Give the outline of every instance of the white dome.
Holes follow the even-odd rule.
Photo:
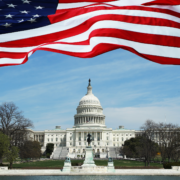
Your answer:
[[[79,105],[97,105],[101,106],[100,103],[99,99],[95,96],[94,95],[92,92],[92,88],[90,82],[89,83],[89,84],[87,88],[87,94],[83,97],[81,99],[79,103]]]
[[[86,104],[90,105],[92,104],[93,105],[100,105],[100,102],[98,98],[92,94],[88,94],[83,97],[82,98],[79,103],[79,105],[88,105]]]
[[[79,103],[79,105],[76,110],[77,110],[77,114],[75,114],[74,119],[74,125],[77,127],[91,127],[89,126],[96,127],[106,127],[105,124],[105,117],[103,113],[103,108],[102,108],[99,100],[92,92],[91,82],[89,78],[89,83],[87,89],[87,94],[83,97],[81,99]]]

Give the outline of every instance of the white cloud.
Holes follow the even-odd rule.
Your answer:
[[[180,116],[180,105],[175,105],[165,106],[168,104],[165,102],[164,106],[151,106],[145,105],[147,106],[132,107],[112,108],[106,108],[104,109],[104,113],[106,116],[106,125],[109,127],[118,128],[119,125],[123,125],[127,128],[132,129],[139,129],[141,125],[142,126],[145,121],[149,119],[154,121],[157,122],[164,122],[176,124],[179,124]]]

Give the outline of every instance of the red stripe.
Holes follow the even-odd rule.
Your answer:
[[[142,4],[143,5],[180,5],[180,4],[179,0],[156,0]]]
[[[19,59],[23,58],[28,54],[26,53],[22,53],[8,52],[2,52],[1,50],[0,54],[0,58],[6,58]]]
[[[162,64],[169,64],[180,65],[180,59],[173,58],[169,58],[157,56],[154,56],[145,54],[141,54],[132,48],[130,47],[120,45],[106,44],[101,43],[94,47],[92,51],[87,53],[78,53],[68,52],[60,50],[58,50],[47,48],[37,48],[40,50],[44,50],[54,52],[65,54],[77,57],[86,58],[90,58],[101,54],[112,50],[120,48],[130,51],[135,54],[139,55],[139,56],[149,60],[155,62]],[[4,65],[0,65],[1,66],[6,66],[15,65],[17,64],[2,64]],[[27,62],[27,55],[26,57],[22,64],[25,64],[23,63]]]
[[[108,14],[110,15],[100,15],[89,19],[83,23],[78,26],[75,27],[68,30],[63,31],[40,36],[18,40],[2,43],[0,43],[0,46],[3,47],[25,47],[34,46],[45,43],[49,43],[62,39],[73,36],[79,34],[80,34],[86,31],[95,23],[99,21],[108,20],[112,20],[124,22],[132,23],[136,24],[161,26],[178,28],[180,27],[180,23],[175,23],[175,22],[163,19],[154,18],[136,17],[132,16],[116,15],[112,15]],[[175,38],[171,36],[170,36],[168,37]],[[110,34],[112,34],[111,31]]]
[[[92,12],[98,10],[118,10],[122,9],[131,10],[139,10],[146,11],[157,12],[167,14],[180,18],[180,13],[176,12],[172,10],[166,9],[161,9],[153,7],[139,6],[124,6],[120,7],[116,6],[109,7],[103,6],[98,6],[98,7],[80,8],[69,9],[57,10],[55,14],[51,15],[48,16],[51,22],[52,23],[59,22],[57,21],[51,21],[51,18],[56,17],[56,14],[58,14],[59,12],[62,16],[60,20],[62,21],[63,20],[68,19],[72,17],[76,16],[90,12]]]
[[[72,3],[85,2],[108,2],[117,1],[115,0],[76,0],[78,1],[72,0],[59,0],[59,3]]]
[[[98,29],[91,32],[88,40],[80,42],[70,43],[62,42],[61,44],[81,45],[87,45],[91,44],[89,42],[92,37],[111,37],[128,40],[132,41],[146,44],[150,44],[166,46],[176,47],[180,47],[180,37],[173,37],[161,35],[156,35],[141,33],[131,31],[115,29],[107,28],[105,29]]]

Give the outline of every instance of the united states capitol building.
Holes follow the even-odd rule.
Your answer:
[[[136,130],[131,130],[125,129],[123,125],[114,130],[111,128],[106,127],[105,120],[105,116],[103,113],[103,109],[98,98],[93,94],[92,89],[91,82],[89,79],[89,83],[87,89],[87,94],[82,97],[77,108],[77,112],[74,116],[74,126],[65,130],[60,128],[62,126],[57,126],[52,130],[36,131],[30,130],[29,138],[32,140],[39,141],[42,146],[42,152],[44,152],[48,143],[53,143],[55,148],[53,154],[52,152],[51,158],[56,159],[63,158],[67,156],[74,158],[79,158],[85,156],[85,148],[87,145],[86,139],[89,132],[92,136],[92,140],[91,145],[93,148],[94,156],[98,158],[106,158],[108,153],[110,153],[110,156],[114,158],[118,156],[117,150],[123,145],[125,140],[135,137]]]

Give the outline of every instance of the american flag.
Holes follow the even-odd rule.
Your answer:
[[[83,58],[90,58],[114,49],[121,48],[132,52],[146,59],[163,64],[180,64],[180,2],[177,0],[116,0],[86,0],[88,1],[79,0],[75,1],[69,0],[0,0],[0,66],[17,65],[25,63],[32,54],[37,50],[46,50]]]

